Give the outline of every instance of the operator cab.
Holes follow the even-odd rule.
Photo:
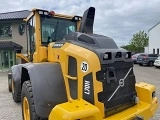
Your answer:
[[[53,17],[47,18],[49,17],[43,16],[39,16],[41,17],[40,21],[41,19],[41,26],[42,30],[41,28],[42,36],[42,45],[47,45],[48,43],[58,41],[63,39],[63,35],[64,36],[72,32],[75,32],[77,28],[77,23],[73,21],[66,19],[59,18]]]
[[[81,17],[77,16],[71,16],[59,14],[54,13],[54,11],[48,12],[50,11],[38,9],[33,9],[30,15],[25,20],[27,23],[27,46],[27,56],[29,59],[29,61],[39,62],[42,61],[47,61],[47,48],[49,43],[51,42],[55,42],[63,39],[64,36],[72,32],[73,32],[77,31],[78,27],[79,21],[81,21]],[[42,56],[42,50],[44,54]]]

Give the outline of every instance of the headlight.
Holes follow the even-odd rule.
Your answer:
[[[108,54],[104,54],[104,58],[103,56],[104,59],[108,59],[109,55]]]
[[[104,60],[110,60],[111,58],[111,52],[106,52],[105,54],[104,52],[103,59]]]

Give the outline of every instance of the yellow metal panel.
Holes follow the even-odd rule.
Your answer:
[[[68,43],[66,43],[60,48],[52,48],[52,47],[54,43],[50,43],[48,49],[48,61],[53,62],[58,62],[60,63],[62,68],[63,74],[65,80],[66,88],[68,99],[69,101],[73,99],[71,97],[70,95],[70,91],[68,82],[68,78],[64,76],[66,76],[68,72],[68,57],[71,56],[75,58],[76,58],[77,62],[77,69],[78,77],[77,75],[78,85],[78,98],[83,98],[83,77],[89,73],[93,73],[93,80],[94,98],[94,102],[95,104],[101,112],[102,116],[104,116],[104,107],[103,103],[99,102],[98,99],[98,93],[102,91],[102,83],[96,80],[96,72],[100,70],[101,68],[98,56],[93,52],[85,48],[83,48],[79,46]],[[82,62],[84,62],[84,61],[88,63],[89,67],[88,71],[86,72],[82,72],[81,67]],[[60,57],[57,57],[58,56]]]
[[[69,102],[58,105],[54,108],[52,110],[50,115],[49,116],[49,120],[79,120],[77,119],[84,120],[103,120],[101,115],[99,109],[93,105],[87,102],[82,99],[77,99],[79,100],[73,100]]]
[[[98,108],[91,104],[81,99],[77,99],[79,100],[73,100],[69,102],[58,105],[54,108],[52,110],[49,116],[49,120],[74,120],[78,119],[83,120],[102,120],[102,116],[99,111]],[[157,98],[154,98],[152,102],[152,104],[155,106],[152,106],[149,104],[142,101],[141,101],[136,105],[127,109],[110,116],[106,118],[103,118],[103,120],[132,120],[136,117],[138,116],[142,116],[144,120],[149,120],[155,113],[155,112],[158,108],[157,102]]]
[[[47,60],[47,47],[43,46],[42,46],[38,48],[38,54],[39,52],[38,57],[38,61],[36,62],[46,62]]]
[[[40,16],[38,12],[39,11],[35,11],[35,17],[34,15],[35,25],[35,31],[34,35],[35,43],[36,43],[35,46],[35,51],[36,53],[34,55],[34,62],[41,62],[39,56],[41,55],[39,54],[43,54],[39,52],[39,48],[41,45],[41,29]]]
[[[27,57],[20,53],[16,53],[16,57],[19,58],[20,58],[26,61],[26,62],[30,62]]]
[[[33,61],[34,63],[38,62],[38,58],[37,60],[38,56],[37,58],[37,52],[34,52],[33,57]]]
[[[53,62],[55,61],[55,54],[53,49],[52,51],[53,48],[51,47],[55,44],[54,43],[50,43],[48,46],[48,61]]]
[[[155,87],[152,85],[145,83],[141,82],[136,84],[136,89],[139,99],[144,102],[151,104],[152,102],[152,94],[155,90]]]

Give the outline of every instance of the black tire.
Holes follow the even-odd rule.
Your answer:
[[[8,91],[11,92],[12,92],[12,75],[10,71],[8,71]]]
[[[21,99],[22,103],[21,101],[22,105],[21,104],[22,108],[22,112],[23,120],[29,120],[25,118],[24,106],[26,99],[27,99],[29,107],[28,107],[30,112],[30,116],[29,114],[30,120],[44,120],[44,119],[40,118],[36,113],[35,109],[34,98],[32,90],[32,86],[30,81],[26,81],[23,83],[22,90],[22,95]],[[46,118],[45,120],[48,120]]]
[[[143,64],[141,63],[139,63],[139,66],[143,66]]]
[[[11,92],[12,92],[12,79],[8,78],[8,91]]]
[[[16,92],[14,86],[15,88],[14,84],[14,80],[12,78],[11,82],[12,96],[12,97],[14,101],[14,102],[19,103],[17,102],[21,102],[21,92]]]
[[[151,61],[147,64],[152,67],[154,64],[154,63],[155,62]]]

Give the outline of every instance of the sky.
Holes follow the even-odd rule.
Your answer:
[[[32,10],[32,8],[38,8],[56,11],[54,12],[59,13],[71,15],[77,15],[82,16],[84,11],[90,7],[95,7],[96,11],[94,25],[94,33],[99,34],[101,34],[112,38],[117,44],[119,46],[128,44],[132,38],[134,34],[142,30],[146,31],[148,34],[148,30],[151,28],[160,21],[160,0],[3,0],[0,5],[0,13],[15,11],[24,10]]]

